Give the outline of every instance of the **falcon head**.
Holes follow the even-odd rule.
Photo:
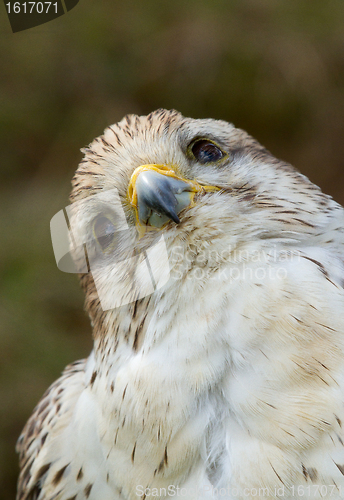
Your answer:
[[[276,159],[254,139],[245,132],[224,121],[185,118],[179,112],[160,109],[146,116],[127,115],[120,122],[109,127],[84,150],[85,156],[74,175],[71,199],[75,208],[72,222],[81,240],[90,242],[87,248],[93,276],[85,275],[81,279],[87,295],[86,306],[94,323],[104,324],[104,309],[110,309],[111,305],[134,303],[144,295],[151,295],[157,302],[170,286],[175,286],[175,294],[178,290],[178,280],[184,280],[197,270],[201,270],[191,293],[197,293],[197,287],[203,286],[213,271],[246,257],[252,249],[262,248],[269,242],[305,241],[316,234],[324,214],[324,206],[332,202],[317,187],[287,164]],[[140,265],[147,256],[150,251],[156,270],[146,270],[151,277],[163,276],[168,266],[168,283],[158,290],[145,289],[147,283]],[[108,306],[100,306],[99,295],[106,297]],[[110,198],[114,191],[117,197]]]

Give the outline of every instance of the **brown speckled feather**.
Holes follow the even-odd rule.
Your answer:
[[[18,440],[16,449],[19,454],[20,466],[21,471],[18,483],[18,487],[17,500],[45,500],[45,496],[41,494],[46,475],[51,465],[49,462],[43,464],[37,470],[36,461],[48,439],[52,439],[56,427],[61,428],[61,422],[68,423],[70,416],[73,411],[75,398],[77,398],[85,385],[85,366],[86,360],[79,360],[67,366],[63,372],[62,376],[51,385],[42,398],[34,410],[30,418],[26,424]]]

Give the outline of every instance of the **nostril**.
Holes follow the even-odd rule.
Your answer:
[[[194,196],[194,193],[190,191],[184,191],[180,193],[178,193],[175,195],[177,202],[176,209],[176,211],[179,215],[179,212],[185,208],[186,208],[192,204]]]

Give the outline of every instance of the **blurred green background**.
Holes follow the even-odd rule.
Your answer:
[[[62,273],[56,267],[50,241],[49,221],[56,212],[67,205],[71,176],[81,158],[80,149],[126,113],[145,114],[159,107],[174,108],[189,116],[221,118],[232,122],[250,132],[277,156],[292,163],[338,201],[344,204],[344,0],[246,0],[238,1],[212,0],[163,2],[159,0],[94,1],[80,0],[79,4],[67,14],[47,24],[13,35],[3,6],[0,17],[0,128],[1,132],[0,171],[0,499],[14,499],[17,470],[17,458],[14,451],[16,438],[38,399],[67,363],[87,355],[91,348],[91,329],[83,308],[83,297],[75,276]]]

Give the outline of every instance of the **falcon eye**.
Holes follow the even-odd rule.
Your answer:
[[[110,219],[104,216],[100,216],[95,219],[93,226],[94,235],[102,250],[102,251],[106,251],[111,245],[114,239],[115,233],[115,227],[113,223],[112,223]]]
[[[204,164],[217,161],[223,158],[225,155],[219,147],[213,143],[208,140],[201,139],[194,142],[191,148],[192,153],[195,158],[199,163]]]

